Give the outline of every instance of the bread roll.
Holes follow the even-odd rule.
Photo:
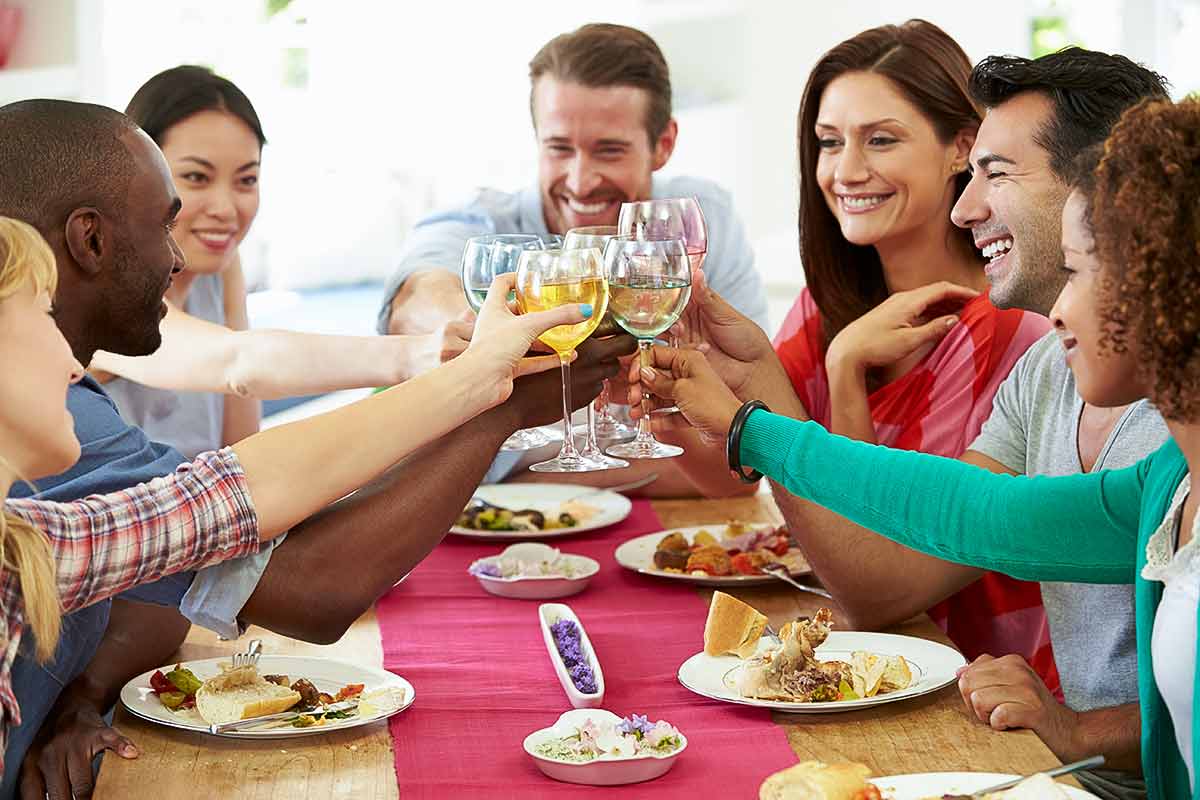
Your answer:
[[[217,724],[286,711],[296,705],[301,699],[300,694],[287,687],[268,682],[259,675],[256,666],[249,666],[229,669],[205,682],[196,693],[196,708],[201,717],[209,724]]]
[[[704,631],[704,652],[712,657],[731,653],[745,659],[754,653],[768,621],[767,617],[745,603],[727,594],[717,591],[713,595]]]
[[[759,795],[760,800],[852,800],[857,792],[864,790],[867,786],[866,780],[872,772],[866,765],[851,762],[832,764],[816,761],[809,761],[800,763],[769,776],[761,785]]]

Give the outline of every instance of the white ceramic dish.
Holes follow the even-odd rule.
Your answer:
[[[510,558],[523,562],[554,562],[560,555],[573,566],[574,576],[550,575],[517,576],[508,578],[491,576],[472,572],[484,589],[490,593],[501,597],[517,599],[554,599],[573,595],[582,591],[599,571],[600,565],[595,560],[579,555],[563,554],[557,549],[538,542],[524,542],[509,546],[498,555],[479,559],[471,565],[471,569],[481,564],[498,564],[502,559]]]
[[[547,513],[557,512],[562,503],[574,498],[597,509],[596,513],[573,527],[540,531],[484,531],[454,526],[449,532],[466,537],[492,541],[518,541],[556,538],[602,528],[624,520],[631,512],[632,504],[629,499],[618,493],[606,491],[593,492],[585,487],[557,484],[516,484],[485,484],[476,490],[475,495],[490,503],[514,510],[531,509]]]
[[[1018,778],[1018,775],[968,772],[944,772],[911,774],[874,778],[869,781],[879,787],[886,800],[923,800],[948,794],[967,794]],[[1098,800],[1096,795],[1074,787],[1058,784],[1072,800]]]
[[[556,780],[572,783],[605,786],[643,782],[659,777],[669,771],[678,757],[687,747],[687,738],[680,733],[681,747],[670,754],[649,754],[630,757],[602,756],[587,762],[572,762],[549,758],[534,752],[537,746],[546,742],[571,735],[589,719],[597,722],[605,720],[614,724],[622,720],[618,715],[603,709],[577,709],[562,714],[553,726],[532,733],[523,741],[523,748],[543,773]]]
[[[289,738],[315,735],[330,731],[366,725],[404,711],[415,700],[415,691],[411,683],[399,676],[381,669],[324,658],[262,655],[258,665],[260,674],[284,674],[294,680],[302,677],[311,681],[318,690],[332,694],[347,684],[362,683],[367,693],[386,687],[395,687],[404,691],[404,699],[399,707],[380,709],[379,713],[332,721],[322,725],[305,728],[282,727],[263,730],[240,730],[217,734],[224,737],[252,739]],[[208,726],[194,709],[175,713],[164,706],[150,688],[151,670],[129,681],[123,688],[120,695],[121,702],[136,716],[167,726],[211,735]],[[219,674],[221,664],[230,664],[228,657],[182,663],[202,681]],[[164,674],[173,668],[172,664],[161,668]]]
[[[729,703],[760,707],[796,714],[826,713],[848,711],[905,700],[935,691],[954,682],[957,669],[966,664],[964,657],[954,649],[938,643],[913,637],[882,633],[833,631],[815,653],[822,660],[839,660],[849,662],[853,651],[862,650],[884,655],[901,655],[906,659],[913,674],[913,682],[907,689],[857,700],[804,703],[755,699],[741,696],[735,687],[736,672],[742,668],[742,660],[734,656],[711,657],[702,652],[686,660],[678,672],[678,680],[688,689],[703,696]],[[759,642],[759,653],[773,645],[773,641],[765,638]]]
[[[572,706],[577,709],[598,707],[602,704],[605,691],[604,677],[599,662],[586,631],[573,611],[569,606],[559,603],[544,603],[539,606],[538,614],[544,642],[558,678]],[[577,689],[559,652],[550,626],[561,619],[571,620],[577,625],[580,636],[582,654],[591,668],[594,676],[597,689],[595,693],[584,693]]]
[[[690,543],[698,532],[706,530],[720,540],[728,527],[724,523],[666,530],[643,535],[623,542],[615,551],[615,558],[621,566],[640,573],[667,579],[710,586],[750,586],[777,583],[778,579],[768,575],[746,575],[714,576],[667,572],[657,568],[654,564],[654,554],[660,541],[666,536],[674,532],[681,532]],[[797,548],[793,547],[788,557],[797,563],[790,573],[795,576],[812,572]],[[754,528],[767,528],[771,526],[763,525]]]

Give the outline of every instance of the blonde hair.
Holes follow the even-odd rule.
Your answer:
[[[23,519],[5,510],[0,516],[0,568],[15,575],[19,582],[27,623],[36,640],[36,656],[40,662],[48,661],[55,651],[61,628],[61,605],[58,594],[52,551],[46,535]],[[54,292],[57,284],[57,270],[53,252],[35,228],[21,221],[0,216],[0,301],[30,287],[35,293]],[[0,453],[0,465],[11,468],[9,462]]]

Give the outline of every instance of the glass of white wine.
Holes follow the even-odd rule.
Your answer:
[[[585,436],[585,443],[581,453],[582,457],[598,463],[609,469],[629,467],[629,462],[606,455],[599,445],[599,438],[612,439],[624,439],[632,437],[635,431],[612,415],[610,408],[609,381],[604,379],[600,394],[595,401],[587,406]],[[597,248],[602,252],[608,240],[618,233],[616,226],[586,226],[569,230],[564,237],[563,249]],[[593,336],[608,336],[621,332],[614,320],[610,310],[601,321]]]
[[[517,274],[517,303],[523,313],[546,310],[567,304],[586,303],[592,306],[592,315],[578,324],[554,326],[538,338],[559,355],[562,373],[563,425],[563,444],[557,458],[531,465],[530,470],[538,472],[590,472],[609,468],[583,458],[575,446],[571,426],[570,362],[576,347],[594,332],[605,314],[608,303],[608,292],[601,252],[595,248],[572,250],[534,250],[521,252]]]
[[[681,239],[653,239],[634,236],[620,236],[610,239],[604,251],[605,275],[609,283],[609,307],[617,324],[638,339],[642,366],[650,366],[649,354],[654,340],[673,326],[686,307],[691,294],[691,268],[686,247]],[[651,432],[649,396],[643,391],[643,412],[635,439],[629,442],[609,447],[606,452],[618,458],[662,458],[678,456],[684,452],[682,448],[657,441]]]
[[[477,312],[484,301],[494,278],[498,275],[517,271],[519,255],[523,252],[545,249],[544,241],[539,236],[530,234],[489,234],[469,238],[464,248],[461,266],[461,275],[465,298],[472,310]],[[541,430],[537,428],[517,431],[506,439],[500,449],[508,451],[522,451],[540,448],[552,443],[553,439]]]

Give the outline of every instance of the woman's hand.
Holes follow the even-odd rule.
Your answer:
[[[912,290],[896,293],[839,332],[828,347],[825,361],[828,372],[845,371],[855,374],[865,374],[869,369],[889,366],[903,360],[921,348],[939,341],[957,324],[958,315],[946,311],[956,311],[979,294],[976,290],[943,281]]]
[[[538,336],[553,327],[580,323],[591,316],[593,308],[586,304],[569,304],[545,311],[518,315],[508,306],[507,297],[516,285],[516,273],[507,273],[497,277],[492,283],[486,300],[480,309],[472,338],[464,354],[472,356],[481,371],[480,380],[493,380],[508,388],[502,394],[502,400],[511,393],[512,381],[521,376],[542,372],[560,366],[559,355],[525,357]]]
[[[724,444],[730,424],[742,403],[717,373],[704,354],[694,350],[683,350],[656,346],[650,351],[649,362],[651,366],[640,368],[640,379],[657,400],[661,399],[675,404],[691,426],[709,444]],[[630,410],[635,418],[641,416],[642,408],[635,406]]]

